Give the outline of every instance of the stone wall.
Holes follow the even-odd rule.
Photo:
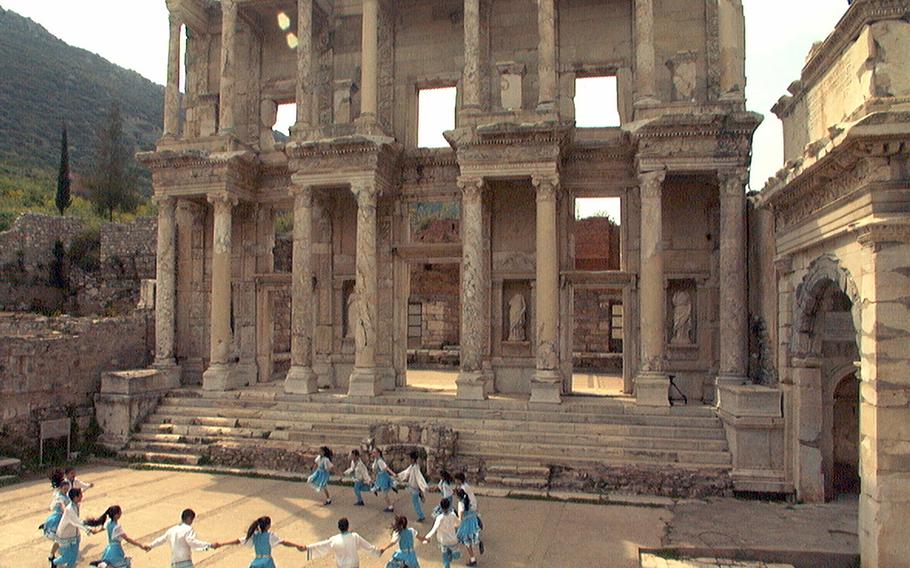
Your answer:
[[[141,280],[155,277],[157,219],[141,218],[129,224],[104,223],[96,233],[79,219],[24,213],[8,231],[0,233],[0,309],[15,311],[59,312],[80,315],[126,313],[136,305]],[[59,239],[63,243],[65,253],[60,263],[59,279],[53,277],[55,241]]]
[[[8,314],[0,314],[0,441],[0,451],[28,456],[38,451],[38,425],[41,420],[70,416],[75,418],[80,435],[88,431],[93,413],[93,395],[99,391],[102,371],[144,367],[150,363],[154,340],[153,318],[143,314],[104,319],[67,317],[49,318],[27,314]]]
[[[409,333],[409,348],[424,349],[437,349],[447,346],[459,344],[460,324],[460,299],[459,266],[455,264],[425,264],[411,266],[411,285],[409,303],[419,303],[421,307],[421,326],[419,338],[414,337],[415,333]]]
[[[592,217],[576,220],[574,226],[575,252],[575,269],[580,270],[618,270],[620,266],[620,226],[607,217]]]

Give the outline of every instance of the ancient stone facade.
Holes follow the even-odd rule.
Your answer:
[[[783,120],[786,165],[765,187],[756,201],[773,215],[773,270],[765,270],[764,279],[769,289],[776,290],[776,302],[764,303],[777,366],[786,425],[773,435],[772,446],[783,458],[774,464],[803,501],[820,501],[845,491],[860,491],[860,543],[863,566],[896,566],[907,560],[906,526],[910,523],[910,378],[910,316],[906,310],[910,284],[910,157],[908,115],[910,108],[910,75],[905,64],[910,53],[910,2],[885,0],[855,0],[832,34],[811,51],[801,76],[772,110]]]
[[[472,0],[446,2],[316,1],[259,2],[176,0],[170,3],[173,35],[187,27],[186,96],[177,96],[180,44],[171,41],[165,135],[156,151],[139,156],[151,171],[159,204],[158,245],[157,366],[179,370],[185,383],[201,380],[206,389],[229,389],[271,378],[277,365],[275,295],[285,293],[291,297],[291,341],[286,391],[311,392],[322,384],[366,396],[404,385],[408,340],[408,283],[415,266],[440,263],[460,266],[459,397],[483,399],[489,392],[528,394],[533,402],[556,402],[571,391],[575,290],[610,289],[623,299],[622,364],[626,390],[648,405],[668,405],[669,374],[695,399],[714,400],[715,382],[746,379],[748,352],[744,187],[757,115],[745,112],[741,4],[734,0],[708,1],[694,8],[684,1],[539,2]],[[606,268],[575,262],[574,199],[617,196],[622,202],[617,255]],[[456,126],[446,134],[449,149],[418,148],[416,102],[421,88],[456,86]],[[616,77],[620,128],[575,128],[575,79],[593,76]],[[289,209],[294,216],[292,273],[276,272],[274,217]],[[276,143],[271,135],[277,104],[296,103],[297,119],[289,143]],[[673,309],[692,311],[673,341]]]

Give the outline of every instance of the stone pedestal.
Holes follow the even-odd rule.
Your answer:
[[[172,389],[179,387],[179,370],[176,366],[171,370],[154,369],[108,372],[102,374],[101,391],[94,396],[96,419],[102,431],[99,441],[103,446],[113,450],[119,450],[126,446],[134,429],[150,414],[155,410],[161,398]]]
[[[669,380],[666,373],[658,372],[640,372],[636,378],[635,383],[635,388],[636,404],[643,406],[669,406]]]
[[[720,383],[718,387],[718,415],[722,419],[733,460],[732,476],[735,488],[740,491],[789,492],[792,488],[784,470],[783,449],[784,420],[782,414],[782,392],[778,389],[757,385]]]

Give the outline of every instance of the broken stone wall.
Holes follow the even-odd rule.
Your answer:
[[[151,317],[144,315],[97,319],[67,317],[49,318],[27,314],[2,314],[0,318],[0,441],[0,451],[22,456],[37,454],[39,421],[70,416],[77,425],[77,434],[81,437],[90,433],[94,394],[100,390],[101,372],[143,367],[149,365],[154,344],[154,323]]]

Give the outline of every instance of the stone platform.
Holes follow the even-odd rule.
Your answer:
[[[644,409],[627,398],[568,396],[561,405],[532,405],[525,399],[495,396],[488,401],[464,401],[447,392],[404,389],[373,397],[351,397],[341,393],[326,392],[310,395],[284,395],[280,384],[265,384],[229,392],[182,389],[171,392],[135,433],[122,455],[136,462],[202,464],[308,471],[316,448],[327,444],[339,455],[372,440],[383,449],[393,449],[392,459],[412,447],[427,451],[430,472],[443,465],[453,470],[464,469],[481,481],[513,487],[554,488],[607,491],[617,490],[677,497],[729,494],[731,459],[723,429],[713,407],[701,406]]]

